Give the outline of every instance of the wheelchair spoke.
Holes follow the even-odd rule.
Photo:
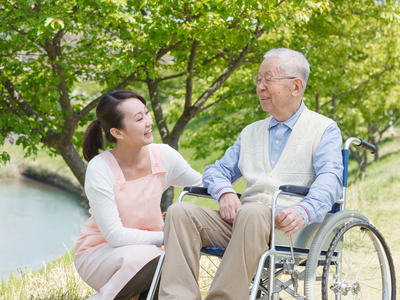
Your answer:
[[[342,299],[360,299],[364,300],[389,299],[387,290],[388,286],[387,283],[390,279],[390,273],[389,266],[382,252],[382,246],[376,229],[366,222],[358,221],[346,225],[338,232],[330,245],[325,263],[322,283],[323,289],[322,300],[334,299],[338,296]],[[342,253],[341,260],[339,255],[339,260],[332,265],[333,253]],[[333,266],[338,266],[337,263],[341,264],[339,268],[339,274],[335,274]],[[387,278],[388,280],[382,280]]]
[[[198,281],[200,291],[203,299],[207,296],[208,292],[213,280],[221,259],[219,257],[202,255],[200,261],[200,267]]]
[[[200,289],[204,289],[212,285],[210,284],[212,283],[208,284],[204,286],[200,287]]]
[[[218,267],[214,262],[214,261],[210,259],[210,256],[206,256],[208,260],[212,263],[215,268],[219,268]]]

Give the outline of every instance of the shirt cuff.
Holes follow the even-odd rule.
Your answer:
[[[155,245],[158,247],[162,247],[163,242],[164,238],[164,234],[161,230],[161,232],[157,232],[157,236],[155,238]]]
[[[304,220],[304,224],[303,228],[309,225],[310,221],[310,216],[306,208],[300,204],[296,205],[295,208],[299,210],[302,215]]]
[[[215,195],[215,201],[216,203],[219,202],[220,197],[225,193],[227,193],[231,192],[236,194],[236,192],[233,188],[232,186],[225,186],[227,187],[222,187],[219,189],[218,190],[216,194]]]

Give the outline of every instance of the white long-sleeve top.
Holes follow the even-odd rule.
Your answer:
[[[89,162],[86,173],[85,182],[85,190],[90,206],[89,212],[93,215],[100,230],[103,236],[112,247],[117,247],[127,245],[155,245],[161,247],[163,240],[163,232],[139,230],[140,229],[125,228],[120,219],[114,194],[114,187],[115,183],[113,174],[107,163],[101,157],[96,156]],[[165,173],[163,188],[164,191],[171,186],[182,188],[186,186],[202,186],[202,175],[190,167],[186,161],[176,150],[165,144],[160,144],[162,152],[163,162]]]

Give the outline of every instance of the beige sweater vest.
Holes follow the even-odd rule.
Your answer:
[[[241,149],[239,162],[238,166],[244,178],[248,182],[246,188],[241,197],[242,204],[250,202],[256,202],[271,205],[272,196],[278,189],[280,185],[294,185],[310,187],[316,178],[313,162],[315,152],[325,130],[334,121],[324,116],[309,110],[305,108],[293,128],[288,140],[276,166],[272,169],[269,162],[269,125],[272,117],[248,125],[241,133]],[[278,205],[287,207],[297,205],[302,198],[286,196],[280,196],[278,199]]]

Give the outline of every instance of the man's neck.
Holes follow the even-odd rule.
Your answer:
[[[298,101],[298,103],[287,107],[282,113],[276,116],[274,114],[273,117],[279,122],[285,122],[287,121],[295,115],[300,108],[302,103],[302,99],[301,98],[298,100],[292,100],[296,102]]]

